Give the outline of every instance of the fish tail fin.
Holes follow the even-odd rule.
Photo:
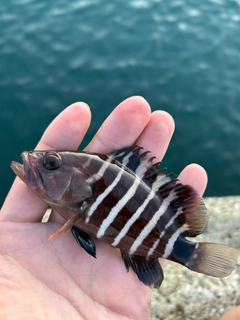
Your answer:
[[[223,244],[209,243],[197,243],[194,251],[191,257],[185,265],[188,268],[194,271],[211,276],[220,278],[224,277],[229,276],[234,269],[238,259],[238,251],[233,248]]]

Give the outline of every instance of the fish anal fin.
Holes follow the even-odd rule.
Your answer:
[[[159,259],[151,259],[151,258],[147,260],[146,257],[136,255],[130,256],[123,251],[121,251],[121,254],[125,264],[127,270],[131,267],[138,277],[140,281],[144,283],[145,285],[156,288],[159,288],[162,282],[164,277],[162,268],[158,260]]]
[[[234,269],[237,262],[238,256],[238,251],[233,248],[223,244],[209,243],[197,243],[196,247],[192,256],[186,264],[186,267],[194,271],[211,276],[220,278],[224,277],[229,276]]]
[[[71,231],[76,241],[84,250],[95,258],[96,258],[96,250],[94,241],[91,238],[88,234],[78,228],[74,226],[71,229]]]

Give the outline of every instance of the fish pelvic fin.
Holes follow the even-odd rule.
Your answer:
[[[121,253],[125,265],[128,271],[130,266],[131,267],[138,277],[138,279],[146,285],[150,287],[159,288],[162,282],[164,277],[162,268],[158,260],[159,259],[151,259],[151,258],[147,260],[146,257],[141,256],[137,255],[133,255],[131,256],[126,253],[122,250]]]
[[[234,269],[238,259],[238,251],[233,248],[223,244],[210,243],[206,242],[207,243],[197,243],[193,254],[185,265],[188,268],[194,271],[207,275],[215,277],[221,278],[229,276]]]
[[[74,226],[71,229],[71,231],[75,239],[79,246],[81,246],[84,250],[95,258],[96,258],[96,249],[94,241],[91,238],[88,234],[78,228]]]

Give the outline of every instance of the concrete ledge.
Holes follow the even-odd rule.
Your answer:
[[[218,279],[202,275],[189,270],[172,262],[166,261],[163,267],[165,276],[163,283],[159,290],[154,290],[152,297],[152,315],[151,320],[207,320],[218,320],[222,314],[234,306],[240,305],[240,262],[238,262],[236,269],[229,277],[222,279]],[[197,237],[197,240],[202,241],[221,242],[234,247],[240,250],[240,197],[224,197],[222,198],[206,198],[205,201],[210,216],[208,226],[203,235]]]

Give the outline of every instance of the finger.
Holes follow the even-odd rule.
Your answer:
[[[64,149],[68,149],[73,150],[77,148],[82,140],[90,124],[91,114],[88,106],[83,103],[75,103],[67,108],[55,118],[46,130],[36,148],[40,150],[55,149],[63,150]],[[42,216],[47,207],[47,205],[31,190],[18,178],[16,178],[3,206],[0,219],[21,222],[29,221],[30,222],[41,221]]]
[[[184,168],[184,169],[180,174],[178,178],[183,184],[191,185],[201,197],[202,197],[207,185],[207,174],[203,167],[197,164],[191,164]]]
[[[164,156],[166,152],[175,128],[174,121],[172,117],[167,112],[161,111],[156,111],[151,114],[150,119],[147,125],[141,134],[136,141],[136,144],[143,147],[147,151],[151,151],[150,157],[155,156],[157,161],[161,161]]]
[[[118,105],[104,122],[96,134],[93,139],[86,148],[86,150],[93,152],[106,154],[111,151],[125,147],[133,144],[137,138],[141,133],[148,122],[150,118],[151,113],[150,106],[144,98],[137,96],[126,99]]]
[[[142,146],[146,149],[152,151],[150,156],[155,155],[157,161],[161,161],[165,154],[167,150],[171,138],[174,131],[174,121],[171,116],[167,113],[163,111],[157,111],[152,113],[151,117],[147,125],[135,143]],[[196,164],[192,164],[188,166],[180,173],[179,178],[182,183],[191,185],[198,193],[201,197],[204,192],[207,185],[207,175],[204,169],[200,166]]]
[[[90,109],[88,105],[82,102],[78,102],[71,105],[58,115],[49,126],[44,133],[41,139],[36,148],[36,149],[41,150],[47,150],[51,149],[60,150],[76,150],[79,146],[85,134],[89,127],[91,119],[91,114]]]
[[[230,310],[223,315],[220,319],[221,320],[239,320],[240,318],[240,306],[236,306],[238,307],[235,307]]]

